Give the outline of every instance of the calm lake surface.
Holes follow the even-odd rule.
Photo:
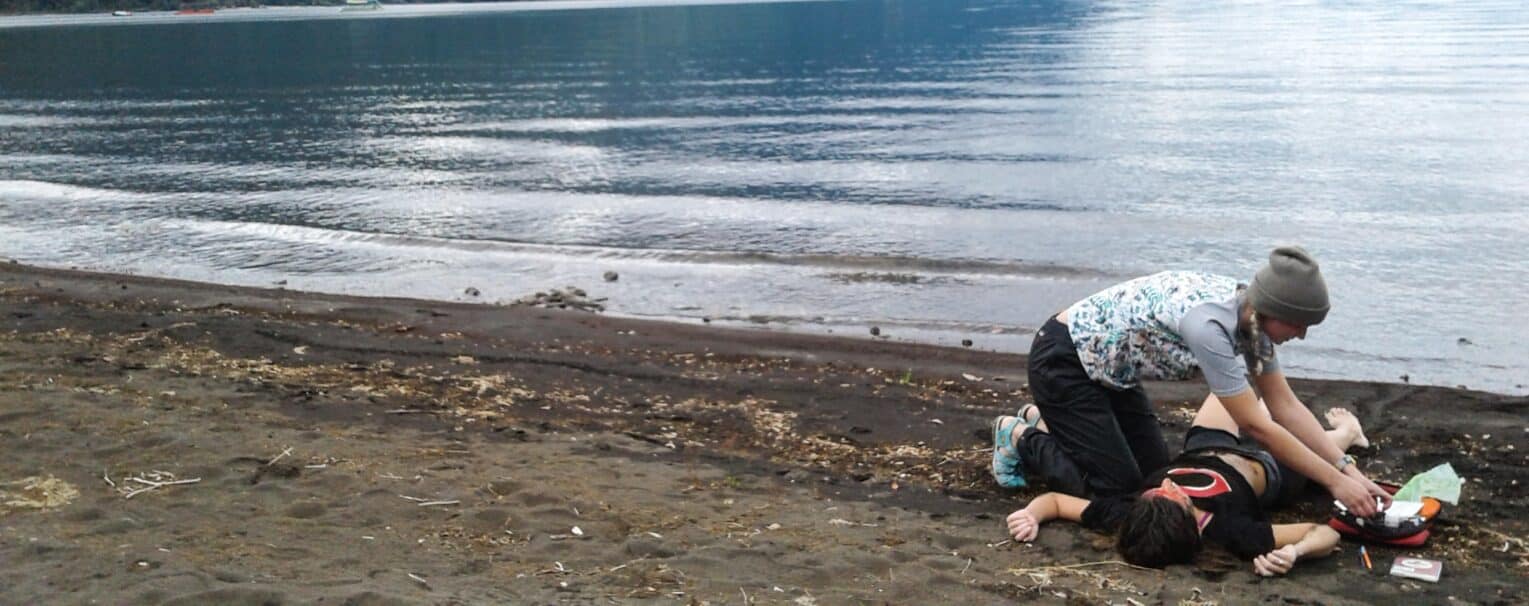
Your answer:
[[[235,10],[208,16],[49,16],[0,18],[0,255],[32,263],[297,289],[494,302],[573,284],[607,300],[612,313],[866,336],[871,324],[892,337],[1020,351],[1047,314],[1111,282],[1164,268],[1201,269],[1248,278],[1274,244],[1302,243],[1321,259],[1335,302],[1330,320],[1281,354],[1291,375],[1427,382],[1525,394],[1529,373],[1529,5],[1523,2],[1109,2],[881,1],[701,4],[586,2],[410,6],[344,15],[334,8]]]

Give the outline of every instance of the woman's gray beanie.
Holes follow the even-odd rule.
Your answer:
[[[1324,320],[1330,308],[1327,288],[1317,263],[1303,248],[1292,246],[1275,248],[1270,255],[1268,264],[1258,270],[1249,288],[1249,299],[1255,311],[1264,316],[1304,326],[1316,325]]]

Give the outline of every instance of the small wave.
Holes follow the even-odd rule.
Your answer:
[[[956,335],[985,334],[1007,336],[1021,336],[1033,334],[1036,328],[1031,327],[953,320],[928,319],[843,317],[818,315],[766,314],[734,315],[723,314],[706,316],[709,320],[717,322],[759,325],[773,325],[787,327],[811,327],[830,328],[875,326],[888,332],[907,331]],[[673,318],[673,315],[627,314],[634,317]],[[678,309],[674,311],[696,311],[699,309]]]
[[[1018,261],[847,254],[796,254],[763,252],[638,248],[445,238],[336,229],[319,226],[204,220],[171,219],[165,223],[200,231],[215,231],[299,242],[338,242],[396,247],[428,248],[469,252],[548,255],[576,258],[618,259],[687,264],[764,265],[797,267],[843,273],[871,271],[898,274],[971,274],[1021,277],[1096,278],[1109,276],[1095,269]]]
[[[92,119],[73,117],[29,115],[15,114],[0,114],[0,128],[16,128],[23,129],[69,127],[78,126],[98,122]]]
[[[118,199],[138,198],[138,194],[117,190],[103,189],[33,180],[0,180],[0,197],[10,200],[52,201]]]

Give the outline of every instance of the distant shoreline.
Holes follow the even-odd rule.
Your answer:
[[[285,1],[255,2],[244,0],[173,2],[162,0],[123,0],[108,2],[64,3],[53,0],[0,0],[0,17],[43,15],[75,15],[110,14],[116,11],[143,12],[175,12],[181,10],[208,9],[220,10],[283,7],[332,7],[339,8],[345,6],[344,0]],[[389,0],[381,4],[465,4],[539,1],[535,0]]]

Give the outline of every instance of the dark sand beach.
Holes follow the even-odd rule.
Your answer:
[[[1526,398],[1403,384],[1295,381],[1296,391],[1315,409],[1342,406],[1358,413],[1374,445],[1357,453],[1368,474],[1395,482],[1447,460],[1467,480],[1461,505],[1447,509],[1427,546],[1415,549],[1372,548],[1375,571],[1362,568],[1350,541],[1332,558],[1303,564],[1285,578],[1257,578],[1248,564],[1210,553],[1195,565],[1161,571],[1124,568],[1101,536],[1067,525],[1048,526],[1030,546],[1006,541],[1002,518],[1039,490],[1000,491],[987,475],[987,420],[1027,402],[1023,356],[863,339],[833,338],[618,319],[587,312],[320,295],[4,265],[0,277],[0,602],[11,604],[476,604],[487,603],[900,604],[1046,602],[1097,604],[1525,603],[1529,569]],[[1149,385],[1174,444],[1201,395],[1198,385]],[[1391,560],[1402,553],[1445,561],[1438,585],[1386,576]],[[1278,522],[1326,519],[1318,499],[1278,518]]]

